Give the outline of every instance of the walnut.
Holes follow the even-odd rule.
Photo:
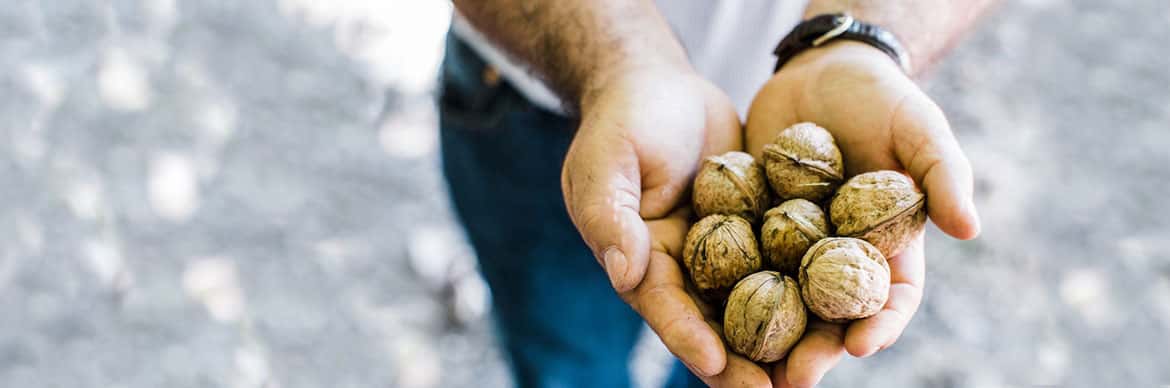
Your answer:
[[[841,154],[832,136],[827,130],[812,123],[799,123],[780,132],[772,142],[764,146],[763,157],[767,176],[772,188],[781,199],[803,198],[817,203],[832,194],[842,180],[843,163]]]
[[[786,274],[796,275],[801,259],[810,246],[829,235],[829,226],[826,215],[819,206],[805,199],[791,199],[765,212],[764,221],[760,233],[763,254],[771,267]]]
[[[724,314],[723,326],[724,334],[732,350],[758,362],[773,362],[783,358],[804,333],[807,321],[807,315],[796,280],[774,271],[763,271],[752,274],[736,284],[729,297]]]
[[[737,281],[761,268],[762,262],[750,222],[738,216],[715,214],[703,218],[693,226],[686,235],[683,253],[684,263],[693,282],[705,299],[721,304]]]
[[[912,180],[902,174],[892,171],[877,171],[858,175],[848,180],[835,195],[830,205],[830,217],[840,236],[855,237],[863,239],[873,244],[887,257],[892,257],[901,252],[909,242],[918,236],[924,229],[926,218],[925,205],[925,195],[918,191]]]
[[[798,276],[802,296],[809,310],[825,321],[840,322],[869,317],[880,311],[887,301],[890,285],[890,270],[885,258],[877,248],[864,240],[846,237],[834,237],[820,240],[810,248],[802,260]]]
[[[762,166],[757,163],[751,155],[736,150],[721,155],[707,157],[703,162],[693,184],[693,203],[696,213],[701,217],[713,214],[722,214],[737,215],[754,222],[759,219],[767,206],[769,196],[766,179]]]

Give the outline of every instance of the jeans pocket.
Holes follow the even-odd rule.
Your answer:
[[[508,84],[499,78],[487,63],[465,43],[450,33],[447,40],[445,56],[442,64],[439,95],[439,107],[444,126],[462,128],[472,130],[490,130],[498,127],[508,113],[528,109],[531,105]]]

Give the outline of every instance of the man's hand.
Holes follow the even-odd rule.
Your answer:
[[[768,375],[761,367],[726,351],[716,329],[718,317],[709,317],[710,310],[687,292],[678,259],[688,225],[687,191],[702,157],[743,147],[740,120],[727,96],[695,73],[684,51],[652,0],[563,0],[551,1],[497,0],[455,0],[456,9],[481,31],[517,59],[522,60],[562,97],[568,111],[580,114],[581,122],[563,166],[562,185],[567,208],[577,228],[606,271],[615,289],[647,322],[667,346],[692,371],[712,386],[770,386]]]
[[[716,386],[769,386],[767,372],[743,358],[727,353],[716,330],[705,315],[710,310],[685,289],[683,272],[679,265],[684,237],[688,227],[688,188],[703,157],[742,148],[740,122],[727,96],[688,69],[654,67],[623,71],[587,91],[581,105],[582,122],[564,163],[562,182],[566,204],[573,221],[605,269],[619,295],[636,310],[676,356],[707,383]]]
[[[927,195],[927,209],[930,219],[943,231],[959,239],[973,239],[980,230],[972,197],[972,176],[969,164],[954,137],[943,113],[891,59],[879,50],[861,43],[840,41],[798,55],[769,80],[757,95],[749,111],[746,139],[749,151],[759,158],[763,148],[779,131],[799,122],[814,122],[832,132],[844,157],[847,176],[882,169],[906,171]],[[921,302],[924,279],[924,241],[920,236],[899,255],[889,258],[892,285],[888,302],[877,315],[844,326],[816,321],[810,322],[808,330],[786,359],[775,366],[772,377],[777,386],[812,386],[839,360],[845,351],[857,357],[866,357],[893,344],[909,322]]]

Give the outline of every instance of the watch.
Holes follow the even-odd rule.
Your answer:
[[[785,37],[781,41],[774,51],[777,61],[774,72],[778,71],[785,63],[798,54],[810,48],[817,47],[836,39],[843,39],[857,41],[868,44],[882,51],[892,58],[901,68],[904,72],[909,73],[911,68],[909,58],[902,46],[892,33],[877,26],[858,21],[848,14],[825,14],[816,16],[800,23]]]

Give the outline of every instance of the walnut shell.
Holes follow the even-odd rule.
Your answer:
[[[748,276],[736,284],[730,295],[724,314],[723,326],[724,334],[732,350],[758,362],[772,362],[783,358],[804,333],[807,321],[807,315],[804,304],[801,300],[799,288],[794,279],[774,271],[761,271]]]
[[[771,267],[786,274],[795,275],[799,268],[801,259],[810,246],[829,235],[829,226],[826,215],[819,206],[805,199],[791,199],[766,212],[760,234],[762,253]]]
[[[762,166],[749,154],[737,151],[733,151],[720,155],[707,157],[696,176],[693,185],[693,203],[696,213],[701,217],[713,214],[722,214],[737,215],[754,222],[758,220],[767,207],[768,193],[766,178]]]
[[[896,255],[924,230],[926,218],[925,203],[926,196],[918,191],[912,180],[902,174],[892,171],[876,171],[858,175],[848,180],[839,190],[830,204],[830,217],[840,236],[861,238],[873,244],[888,258]]]
[[[802,296],[809,310],[825,321],[840,322],[869,317],[880,311],[887,301],[890,285],[890,270],[885,258],[877,248],[864,240],[846,237],[835,237],[820,240],[810,248],[802,260],[799,272],[799,281]]]
[[[772,142],[764,146],[763,157],[768,180],[775,193],[782,199],[802,198],[818,203],[832,194],[842,181],[843,164],[841,154],[832,136],[827,130],[812,123],[799,123],[780,132]]]
[[[715,214],[703,218],[693,226],[686,235],[683,253],[684,263],[693,282],[705,299],[718,303],[723,301],[737,281],[761,268],[762,262],[750,222],[738,216]]]

